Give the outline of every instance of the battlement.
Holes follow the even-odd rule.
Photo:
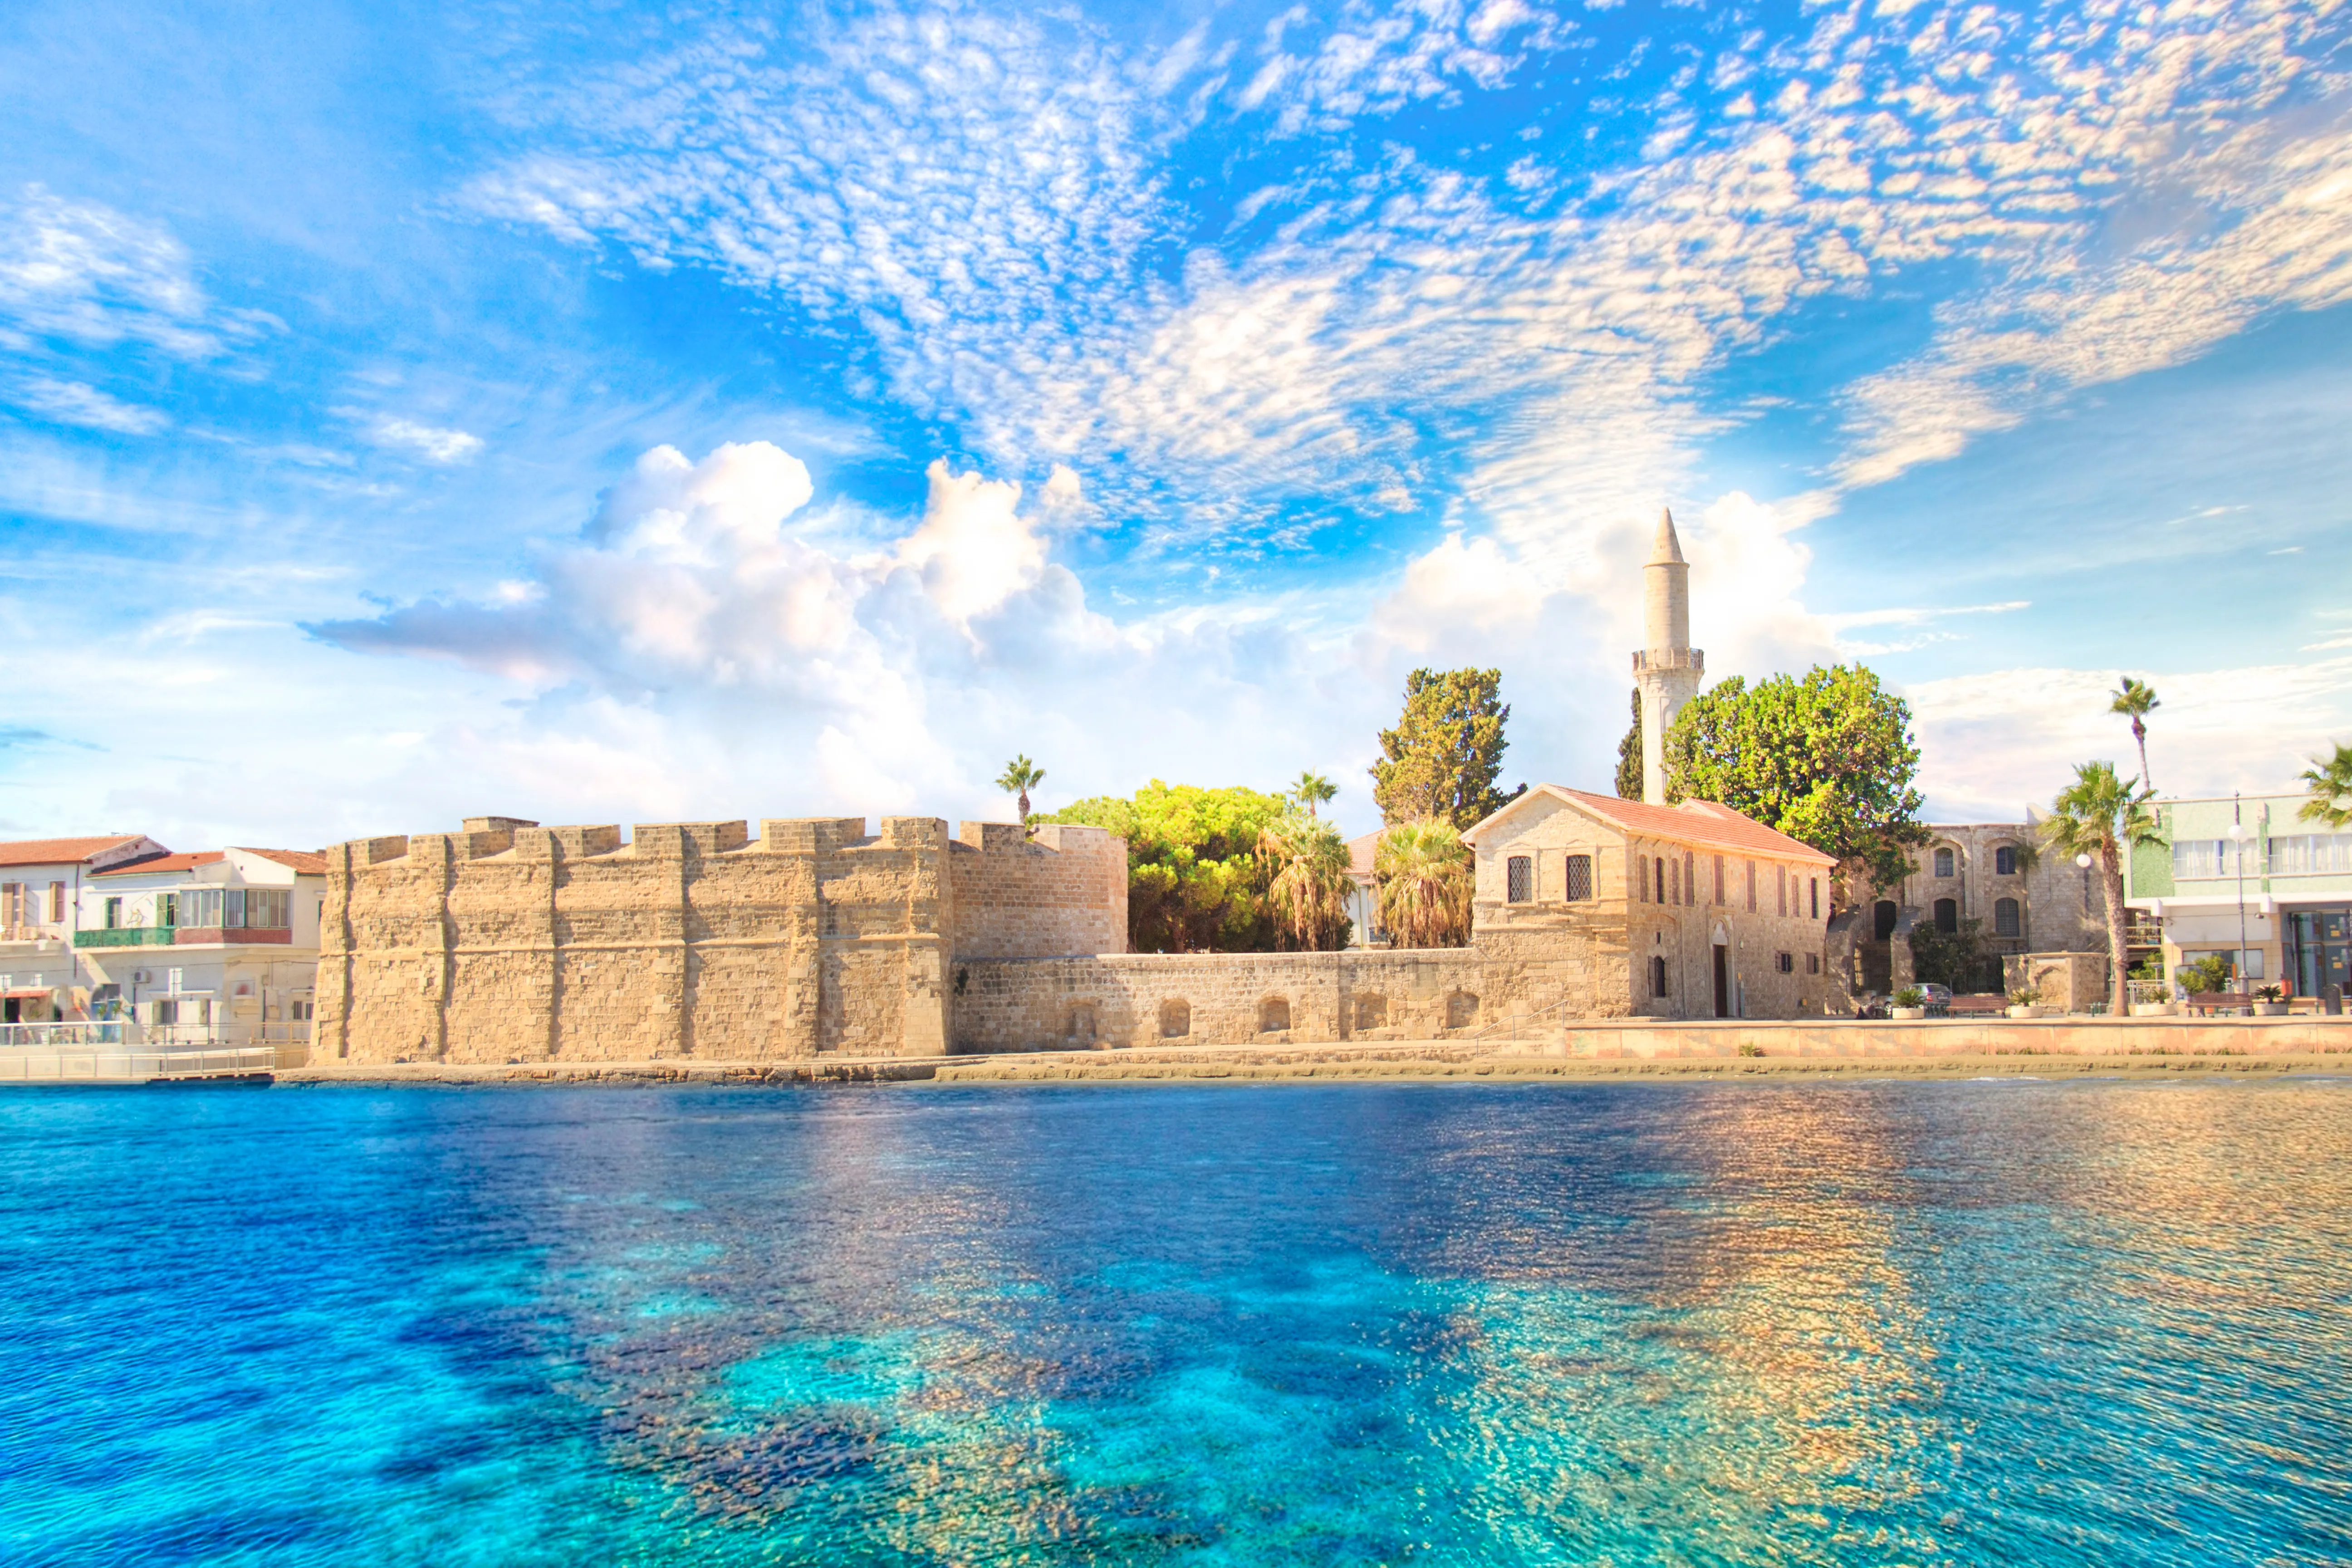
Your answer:
[[[1052,957],[1126,950],[1126,845],[1100,828],[963,822],[953,837],[941,818],[883,816],[877,834],[864,816],[761,820],[755,837],[747,820],[640,824],[546,826],[517,817],[467,817],[457,832],[356,838],[329,849],[316,1038],[326,1060],[636,1059],[712,1053],[736,1058],[940,1053],[950,1037],[950,967],[959,957]]]

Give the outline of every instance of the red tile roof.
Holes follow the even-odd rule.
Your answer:
[[[257,855],[293,869],[299,874],[324,876],[328,870],[324,853],[243,847],[235,847],[244,853]]]
[[[143,836],[131,834],[0,843],[0,867],[53,864],[69,864],[84,860],[121,846],[137,841]]]
[[[225,858],[222,851],[155,855],[94,872],[94,877],[110,877],[142,873],[181,871],[217,862]]]
[[[1660,806],[1542,784],[1473,827],[1465,837],[1473,837],[1524,802],[1540,794],[1559,798],[1633,835],[1697,846],[1834,865],[1834,858],[1716,802],[1686,801],[1673,806]]]
[[[1351,876],[1368,878],[1373,875],[1375,856],[1379,843],[1386,830],[1381,829],[1349,841],[1348,846],[1350,858],[1349,872]]]

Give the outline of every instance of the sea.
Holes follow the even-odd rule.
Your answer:
[[[0,1560],[10,1563],[429,1564],[2315,1564],[2352,1563],[2352,1080],[2038,1081],[1964,1083],[1109,1085],[749,1089],[161,1088],[12,1091],[0,1097]]]

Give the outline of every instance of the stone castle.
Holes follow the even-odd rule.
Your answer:
[[[804,1059],[1126,1046],[1465,1037],[1507,1020],[1818,1016],[1842,994],[1822,963],[1831,858],[1729,809],[1700,801],[1664,805],[1655,740],[1696,687],[1702,658],[1688,644],[1687,570],[1669,517],[1645,574],[1648,645],[1634,661],[1645,698],[1645,803],[1540,784],[1464,834],[1476,858],[1473,939],[1468,948],[1259,954],[1128,952],[1126,845],[1097,827],[965,823],[954,836],[935,817],[815,818],[687,824],[552,827],[498,816],[467,820],[459,832],[355,840],[329,849],[313,1059],[367,1063]]]

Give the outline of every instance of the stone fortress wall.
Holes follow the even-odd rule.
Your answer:
[[[508,818],[470,818],[459,833],[361,839],[330,848],[313,1052],[320,1062],[629,1060],[701,1056],[728,1059],[943,1054],[950,1047],[951,957],[961,943],[992,955],[1118,952],[1126,945],[1125,846],[1099,828],[1042,826],[1031,843],[1016,828],[969,823],[954,839],[939,818],[886,817],[874,836],[862,818],[767,820],[754,839],[742,821],[638,826],[625,845],[615,826],[548,827]]]

